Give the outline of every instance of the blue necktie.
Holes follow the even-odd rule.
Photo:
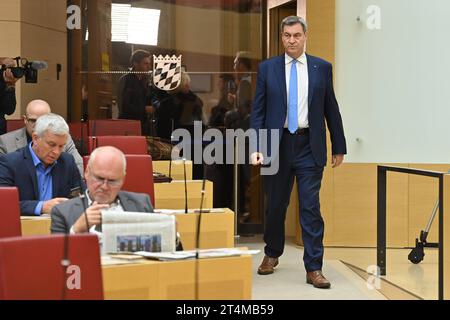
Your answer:
[[[291,133],[295,133],[298,128],[298,110],[297,112],[298,104],[298,87],[297,76],[296,61],[297,60],[293,59],[291,68],[289,86],[288,114],[288,129]]]

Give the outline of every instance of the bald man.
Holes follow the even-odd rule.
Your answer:
[[[126,158],[122,151],[112,146],[104,146],[97,148],[92,152],[84,175],[87,187],[84,198],[79,197],[71,199],[54,206],[51,212],[51,233],[69,233],[73,234],[78,233],[92,232],[96,233],[96,226],[101,226],[102,222],[102,215],[101,211],[110,211],[154,212],[148,194],[121,191],[126,175]],[[177,231],[176,246],[177,251],[183,250],[183,246],[180,240],[180,237]]]
[[[40,116],[51,113],[51,109],[48,103],[43,100],[32,100],[27,106],[25,115],[23,116],[25,127],[0,135],[0,156],[4,154],[10,153],[26,146],[31,141],[32,133],[33,133],[36,121]],[[83,176],[83,162],[82,158],[78,152],[72,139],[69,135],[63,152],[70,153],[74,158],[76,164],[81,176]]]
[[[101,225],[102,221],[101,210],[105,210],[143,212],[153,212],[153,208],[151,204],[149,196],[145,194],[121,191],[121,188],[125,180],[126,172],[126,160],[124,154],[116,148],[111,146],[98,147],[92,152],[84,175],[87,187],[86,197],[84,199],[77,197],[54,207],[51,214],[51,233],[82,233],[86,232],[97,225]],[[82,214],[86,210],[86,217]]]

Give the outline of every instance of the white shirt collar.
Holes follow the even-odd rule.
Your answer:
[[[297,59],[296,60],[302,64],[304,64],[305,65],[307,61],[306,54],[304,51],[303,54]],[[291,57],[286,53],[285,54],[285,64],[287,65],[292,62],[293,58]]]

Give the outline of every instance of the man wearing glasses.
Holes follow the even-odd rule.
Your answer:
[[[101,234],[97,230],[101,230],[102,218],[102,211],[113,211],[118,212],[122,211],[139,212],[153,212],[153,208],[151,204],[149,196],[146,194],[123,191],[121,189],[126,177],[126,158],[122,151],[112,146],[103,146],[95,149],[91,154],[84,175],[86,181],[87,189],[84,195],[62,203],[54,207],[51,213],[51,233],[84,233],[88,232],[95,233],[101,238]],[[183,249],[178,232],[176,242],[178,251]]]
[[[91,154],[84,175],[86,181],[87,189],[85,196],[72,199],[59,205],[54,208],[51,215],[52,219],[51,228],[52,233],[82,233],[93,230],[102,224],[101,211],[105,210],[143,212],[154,212],[148,195],[144,194],[121,191],[126,175],[126,160],[124,154],[116,148],[111,146],[103,146],[95,149]],[[86,215],[82,214],[86,211]]]
[[[50,113],[38,118],[32,136],[32,141],[23,148],[0,157],[0,186],[14,186],[18,188],[21,214],[29,216],[45,214],[49,214],[54,206],[66,200],[71,196],[72,190],[84,188],[81,177],[74,160],[73,156],[63,151],[68,138],[69,129],[67,124],[61,116]]]
[[[51,113],[50,105],[46,101],[40,100],[32,100],[27,106],[25,115],[23,116],[25,127],[0,135],[0,155],[10,153],[24,147],[31,142],[32,136],[36,121],[40,116]],[[83,175],[83,161],[75,146],[75,145],[69,133],[63,151],[71,154],[74,158],[76,164],[81,176]]]

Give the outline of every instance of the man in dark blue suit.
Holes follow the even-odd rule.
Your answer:
[[[0,157],[0,186],[17,186],[19,194],[21,214],[31,216],[45,214],[49,214],[54,206],[66,200],[75,188],[84,189],[79,171],[71,154],[62,152],[67,141],[69,130],[67,123],[61,116],[50,113],[38,118],[32,136],[32,141],[25,147]]]
[[[267,206],[265,216],[265,256],[258,270],[259,274],[265,275],[273,273],[284,250],[285,237],[284,226],[286,213],[295,176],[297,178],[300,213],[300,220],[304,245],[304,262],[307,273],[306,281],[318,288],[330,288],[330,283],[322,274],[323,254],[323,240],[324,224],[320,211],[319,195],[323,173],[327,155],[326,146],[326,134],[325,119],[329,130],[332,144],[332,168],[341,164],[346,153],[346,145],[341,117],[333,89],[331,64],[319,58],[308,55],[303,51],[307,37],[307,25],[305,20],[296,16],[289,16],[281,22],[282,39],[286,54],[266,60],[259,65],[255,96],[251,118],[251,128],[256,130],[267,129],[269,133],[268,141],[270,146],[270,131],[277,131],[279,138],[279,148],[275,150],[259,150],[251,155],[253,165],[267,165],[269,157],[280,164],[276,174],[264,176],[264,187],[267,198]]]

